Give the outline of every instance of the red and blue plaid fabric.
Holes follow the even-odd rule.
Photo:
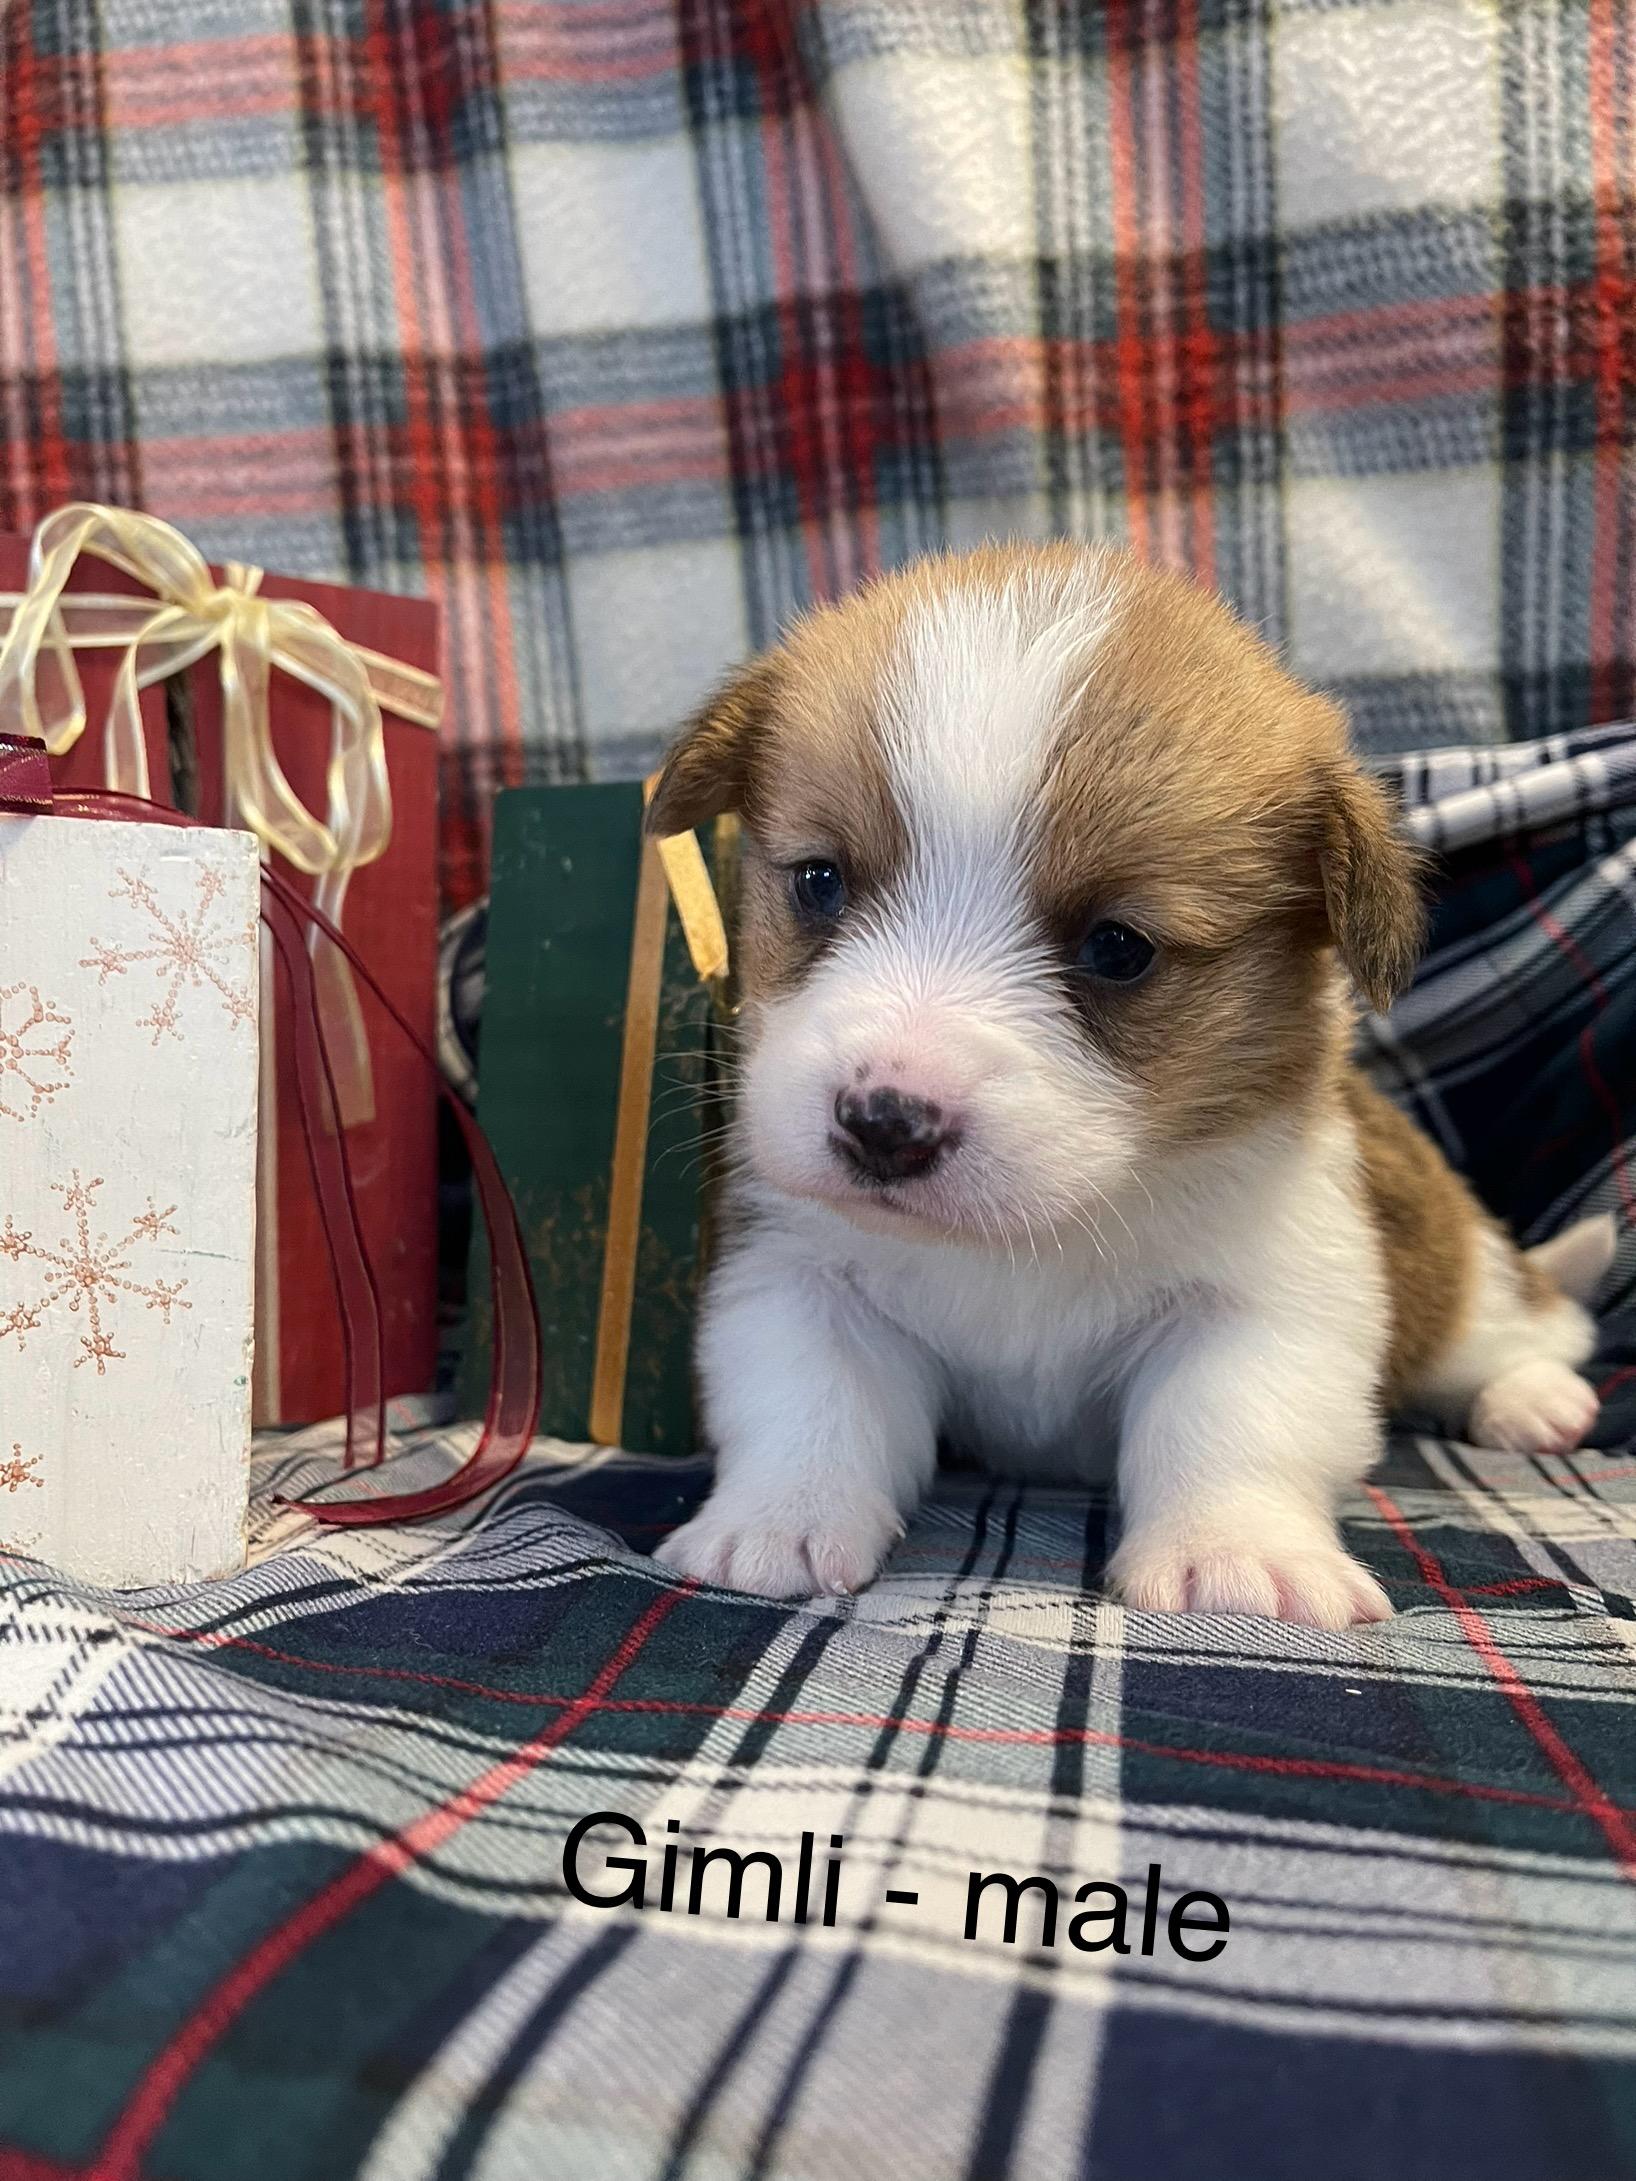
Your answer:
[[[803,605],[921,549],[1001,533],[1112,536],[1197,570],[1348,703],[1369,747],[1526,739],[1630,715],[1636,690],[1636,31],[1622,0],[1143,0],[203,0],[18,0],[0,11],[0,527],[24,528],[69,496],[124,501],[170,517],[216,554],[440,598],[452,695],[446,876],[456,902],[479,892],[489,792],[497,783],[635,771],[719,672]]]
[[[1433,952],[1408,999],[1364,1038],[1370,1065],[1533,1237],[1593,1208],[1621,1213],[1620,1252],[1603,1292],[1602,1415],[1592,1450],[1525,1459],[1407,1430],[1343,1512],[1349,1542],[1386,1583],[1396,1617],[1340,1636],[1252,1620],[1128,1613],[1098,1594],[1111,1516],[1102,1498],[948,1477],[868,1592],[795,1607],[674,1583],[647,1550],[698,1501],[705,1468],[545,1447],[490,1501],[421,1527],[325,1534],[280,1502],[333,1475],[334,1429],[266,1449],[252,1564],[227,1582],[146,1594],[93,1594],[21,1559],[0,1564],[0,2181],[832,2181],[1312,2181],[1622,2181],[1636,2173],[1636,1226],[1630,1214],[1636,995],[1636,729],[1400,760],[1395,778],[1439,874]],[[845,1841],[833,1922],[729,1918],[720,1872],[696,1916],[657,1907],[661,1845],[775,1854],[791,1884],[802,1833]],[[1064,1943],[1075,1888],[1110,1879],[1140,1895],[1157,1864],[1161,1915],[1199,1888],[1228,1904],[1229,1942],[1214,1960],[1099,1952]],[[564,1886],[564,1844],[578,1820],[611,1809],[643,1826],[656,1876],[644,1911],[585,1906]],[[1065,1901],[1049,1948],[1034,1890],[1007,1945],[997,1905],[964,1937],[971,1872],[1051,1879]],[[460,1443],[450,1432],[398,1457],[434,1474]],[[605,1893],[622,1883],[591,1854],[581,1876]],[[475,965],[456,945],[452,1014]]]

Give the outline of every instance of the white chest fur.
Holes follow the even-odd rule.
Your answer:
[[[1175,1164],[1165,1188],[1105,1208],[1094,1236],[1001,1251],[860,1228],[822,1207],[758,1196],[764,1222],[749,1247],[771,1279],[783,1272],[839,1282],[871,1316],[925,1354],[935,1379],[939,1432],[963,1455],[993,1469],[1047,1479],[1106,1478],[1113,1473],[1124,1387],[1160,1335],[1185,1328],[1191,1318],[1240,1312],[1273,1328],[1287,1322],[1373,1361],[1385,1344],[1386,1308],[1377,1253],[1355,1185],[1356,1151],[1349,1125],[1336,1118],[1303,1131],[1285,1130]]]

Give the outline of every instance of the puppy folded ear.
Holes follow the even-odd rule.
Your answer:
[[[778,678],[777,657],[767,653],[735,672],[692,718],[667,754],[646,811],[646,831],[661,838],[692,830],[710,819],[743,806],[759,742],[774,701]]]
[[[1324,910],[1335,946],[1361,994],[1382,1015],[1410,981],[1427,933],[1427,913],[1420,897],[1420,853],[1401,830],[1389,795],[1364,772],[1346,760],[1327,772],[1317,861],[1324,883]]]
[[[1320,863],[1325,910],[1331,936],[1356,985],[1374,1009],[1384,1012],[1410,981],[1423,944],[1426,920],[1420,887],[1421,856],[1400,830],[1391,802],[1379,784],[1347,760],[1330,770],[1321,820]]]

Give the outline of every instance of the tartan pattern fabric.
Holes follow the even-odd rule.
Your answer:
[[[251,1564],[234,1579],[181,1591],[96,1595],[15,1557],[0,1577],[0,2181],[704,2181],[707,2176],[1003,2181],[1619,2181],[1636,2174],[1636,1251],[1627,1111],[1636,1038],[1636,729],[1397,760],[1409,825],[1438,850],[1433,952],[1401,1008],[1365,1027],[1365,1057],[1532,1239],[1593,1208],[1621,1214],[1620,1253],[1604,1287],[1593,1447],[1558,1457],[1507,1456],[1405,1429],[1342,1513],[1348,1543],[1385,1582],[1396,1617],[1340,1636],[1252,1620],[1129,1613],[1098,1594],[1111,1528],[1106,1498],[947,1475],[869,1591],[792,1607],[672,1582],[648,1551],[707,1488],[705,1464],[593,1454],[548,1443],[490,1500],[419,1528],[323,1533],[287,1501],[334,1477],[335,1427],[263,1448]],[[658,1907],[662,1845],[776,1855],[791,1882],[803,1833],[843,1840],[834,1920],[768,1921],[702,1889],[698,1915]],[[1143,1889],[1156,1865],[1160,1916],[1200,1889],[1227,1903],[1228,1945],[1208,1962],[1155,1952],[1078,1952],[1064,1934],[1079,1886]],[[570,1828],[600,1810],[644,1829],[654,1886],[643,1911],[586,1906],[563,1883]],[[1063,1895],[1054,1946],[1031,1889],[1010,1944],[995,1906],[964,1936],[971,1873],[1048,1878]],[[405,1445],[402,1485],[429,1480],[464,1444],[456,1430]],[[465,926],[449,946],[452,1015],[474,981]],[[623,1883],[589,1850],[579,1876],[604,1893]]]
[[[1432,910],[1428,948],[1412,986],[1386,1018],[1370,1015],[1361,1025],[1358,1057],[1382,1090],[1403,1106],[1525,1243],[1536,1243],[1592,1212],[1611,1211],[1621,1224],[1615,1262],[1597,1297],[1603,1330],[1598,1387],[1605,1403],[1594,1444],[1636,1443],[1636,1193],[1631,1172],[1633,1125],[1629,1108],[1636,1035],[1636,729],[1626,724],[1494,750],[1454,748],[1399,756],[1381,767],[1403,806],[1406,826],[1428,855]]]
[[[701,1465],[597,1458],[548,1448],[481,1509],[406,1532],[303,1534],[263,1499],[268,1534],[243,1576],[184,1593],[94,1597],[22,1565],[6,1569],[0,1853],[0,2172],[10,2181],[149,2175],[156,2181],[657,2181],[660,2175],[1086,2181],[1560,2181],[1636,2174],[1635,1471],[1627,1454],[1530,1460],[1405,1439],[1347,1511],[1347,1538],[1384,1580],[1398,1617],[1339,1637],[1262,1622],[1128,1615],[1095,1595],[1108,1540],[1101,1501],[950,1478],[864,1596],[794,1608],[677,1586],[643,1550],[703,1489]],[[1157,1863],[1163,1912],[1197,1888],[1228,1904],[1229,1943],[1213,1962],[1096,1954],[1043,1945],[1034,1893],[1008,1946],[996,1908],[964,1939],[970,1872],[1032,1876],[1140,1887]],[[661,1843],[773,1853],[792,1883],[801,1832],[844,1841],[833,1925],[727,1915],[718,1891],[692,1916],[656,1908]],[[566,1896],[563,1844],[577,1820],[610,1809],[638,1822],[655,1852],[648,1908],[607,1912]],[[264,1459],[263,1492],[296,1492],[333,1472],[316,1435]],[[622,1881],[588,1853],[579,1877],[604,1894]]]
[[[921,549],[1002,533],[1108,536],[1197,570],[1350,707],[1371,748],[1535,738],[1627,715],[1636,700],[1636,36],[1622,0],[1257,0],[579,0],[213,0],[180,16],[147,0],[17,0],[0,14],[0,521],[19,529],[68,496],[125,501],[170,517],[216,554],[440,598],[451,692],[446,874],[456,903],[480,891],[488,795],[496,783],[635,771],[719,672],[802,606]]]

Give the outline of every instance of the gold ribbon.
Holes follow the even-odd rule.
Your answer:
[[[602,1274],[587,1429],[592,1443],[617,1447],[621,1442],[639,1246],[653,1076],[661,998],[668,910],[674,905],[696,975],[707,983],[724,977],[728,968],[728,938],[708,867],[696,835],[687,833],[658,840],[642,837],[627,986]],[[644,783],[644,806],[656,784],[656,776]]]
[[[231,562],[220,585],[191,541],[159,518],[127,510],[76,502],[45,517],[34,534],[26,592],[0,595],[10,621],[0,642],[0,729],[42,740],[54,755],[73,748],[88,724],[75,651],[114,648],[123,652],[103,729],[106,783],[119,792],[148,796],[150,784],[140,707],[140,692],[217,652],[223,704],[224,770],[232,812],[264,845],[316,880],[313,905],[339,927],[351,873],[384,853],[393,817],[380,708],[434,730],[441,716],[441,685],[435,676],[346,641],[311,605],[260,597],[261,569]],[[325,817],[319,820],[295,795],[273,749],[268,688],[274,667],[329,698],[332,720]],[[368,1046],[355,984],[341,954],[312,933],[314,969],[331,1039],[341,1126],[368,1120],[375,1109]],[[147,587],[149,598],[65,591],[71,572],[83,554],[118,568]]]
[[[690,832],[658,840],[654,844],[695,972],[701,981],[710,982],[725,976],[728,966],[728,939],[713,883],[696,835]],[[657,776],[644,784],[644,801],[651,796]]]

